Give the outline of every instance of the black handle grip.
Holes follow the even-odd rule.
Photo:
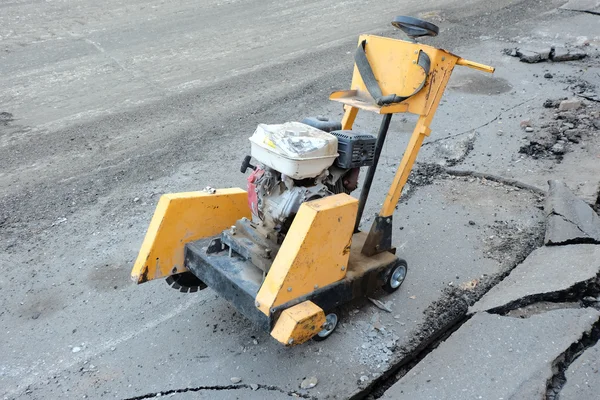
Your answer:
[[[251,164],[250,165],[251,157],[250,155],[247,155],[244,159],[241,166],[240,170],[242,173],[246,173],[247,169],[250,168],[253,170],[256,170],[256,166],[255,166]]]

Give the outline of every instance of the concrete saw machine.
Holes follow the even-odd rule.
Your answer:
[[[457,64],[493,74],[495,68],[466,60],[447,51],[418,43],[416,38],[438,35],[438,27],[425,21],[400,15],[391,24],[408,34],[409,41],[371,35],[360,35],[354,57],[355,61],[351,89],[333,92],[329,99],[343,104],[344,114],[341,122],[320,117],[279,124],[260,124],[250,138],[250,154],[242,161],[241,172],[248,174],[246,191],[238,188],[216,189],[208,187],[202,191],[167,194],[161,196],[131,274],[137,284],[164,277],[173,288],[185,292],[195,292],[209,287],[227,300],[249,320],[269,332],[274,339],[287,346],[299,345],[310,339],[323,340],[330,336],[339,323],[336,308],[357,298],[367,296],[382,288],[389,294],[399,289],[407,275],[407,262],[396,255],[392,242],[392,226],[393,214],[423,141],[431,132],[429,127],[452,72]],[[394,113],[413,113],[419,118],[380,210],[368,231],[360,231],[359,226],[391,119]],[[378,135],[352,130],[353,124],[359,110],[382,114]],[[358,200],[349,194],[358,187],[360,167],[368,167]]]

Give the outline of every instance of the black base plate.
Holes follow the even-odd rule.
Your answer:
[[[250,262],[243,259],[234,253],[230,256],[227,248],[215,253],[216,248],[221,246],[212,246],[214,238],[204,239],[187,244],[185,254],[185,265],[196,276],[221,296],[226,299],[241,313],[247,318],[268,332],[272,330],[275,322],[283,310],[307,300],[312,301],[326,312],[357,298],[367,296],[382,287],[386,280],[391,269],[398,259],[390,253],[367,257],[360,253],[364,239],[367,235],[359,233],[354,236],[347,274],[345,278],[330,285],[318,289],[306,295],[271,309],[271,313],[268,317],[255,306],[256,297],[263,280],[263,272]]]

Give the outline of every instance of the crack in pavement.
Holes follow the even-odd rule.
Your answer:
[[[255,391],[260,389],[279,392],[291,397],[297,397],[316,400],[317,398],[309,395],[283,389],[273,385],[255,384],[234,384],[230,385],[220,385],[202,386],[192,387],[155,392],[133,397],[126,398],[123,400],[141,400],[160,397],[174,394],[190,392],[211,391],[234,390],[247,389]]]
[[[584,281],[578,283],[570,287],[562,290],[544,293],[539,293],[522,297],[518,299],[501,306],[486,310],[486,312],[505,316],[511,311],[537,303],[543,302],[560,303],[564,303],[576,301],[582,302],[582,299],[589,296],[597,298],[600,294],[600,271],[596,276]]]
[[[600,340],[600,319],[598,319],[589,331],[583,332],[580,340],[574,343],[564,352],[554,359],[552,366],[553,375],[547,382],[545,400],[558,400],[560,397],[560,393],[566,382],[567,381],[565,373],[569,367],[584,351],[593,346]]]
[[[516,187],[521,189],[528,190],[535,193],[539,195],[545,196],[547,192],[532,185],[527,184],[523,182],[510,178],[506,178],[501,176],[469,170],[460,170],[444,169],[444,172],[449,175],[456,176],[471,176],[477,178],[485,179],[491,181],[504,184],[504,185]]]
[[[585,13],[593,15],[600,15],[600,11],[588,10],[577,10],[565,8],[565,10],[582,13]]]
[[[584,231],[578,224],[572,221],[565,216],[559,213],[554,210],[552,210],[550,214],[547,215],[547,217],[554,215],[561,217],[565,221],[573,225],[583,234],[588,237],[584,238],[576,238],[563,241],[559,243],[555,243],[549,242],[546,246],[566,245],[579,244],[600,244],[600,242],[592,237],[589,233]]]
[[[371,399],[377,399],[383,396],[386,391],[413,368],[420,361],[437,348],[439,344],[443,342],[468,321],[473,316],[468,314],[468,306],[473,304],[481,298],[490,290],[510,274],[512,270],[522,263],[533,250],[541,244],[542,237],[538,235],[539,240],[535,240],[520,251],[513,263],[504,271],[495,276],[479,282],[476,290],[468,290],[457,287],[445,289],[442,298],[430,305],[424,312],[427,317],[425,322],[417,327],[413,332],[415,338],[411,339],[407,345],[397,350],[400,356],[382,376],[351,398],[355,400],[366,398]]]
[[[519,103],[506,109],[501,112],[495,117],[487,122],[481,125],[464,131],[459,133],[448,135],[444,137],[433,140],[427,142],[422,144],[422,147],[459,136],[469,133],[487,126],[499,119],[503,114],[514,109],[519,107],[537,98],[535,95],[534,97]]]
[[[565,221],[569,223],[574,225],[578,230],[587,236],[589,236],[589,234],[582,229],[581,228],[578,224],[569,219],[565,216],[559,213],[554,210],[552,210],[550,214],[547,215],[547,217],[552,216],[550,215],[555,215],[560,217]],[[578,240],[582,240],[584,239],[580,239]],[[579,243],[582,244],[584,243]]]
[[[417,163],[408,179],[409,187],[403,191],[400,201],[406,201],[415,193],[416,188],[432,184],[435,178],[445,174],[450,176],[463,177],[469,176],[475,178],[483,179],[514,187],[532,192],[540,196],[546,196],[548,192],[537,187],[511,178],[507,178],[492,174],[469,170],[458,170],[446,168],[438,164],[432,163]]]

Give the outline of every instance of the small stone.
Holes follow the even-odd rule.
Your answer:
[[[502,136],[503,135],[503,131],[502,130],[498,130],[497,133],[498,136]]]
[[[75,353],[77,353],[81,351],[82,350],[81,347],[76,346],[72,348],[72,352]]]
[[[526,127],[525,130],[527,132],[532,132],[535,130],[531,127]]]
[[[363,383],[367,381],[369,379],[368,376],[364,375],[362,375],[361,377],[360,375],[360,379],[359,377],[361,383]]]
[[[314,388],[317,384],[318,383],[318,379],[315,377],[311,377],[303,380],[300,385],[300,388],[305,390],[308,389]]]
[[[241,382],[243,380],[239,377],[231,377],[230,380],[233,384],[237,384]]]
[[[250,384],[250,388],[254,391],[257,391],[259,389],[259,385],[257,384]]]
[[[551,149],[552,153],[559,155],[561,155],[565,153],[565,148],[564,144],[558,143],[554,144]]]
[[[135,197],[133,200],[133,202],[137,203],[138,201],[139,203],[140,198],[139,197]]]
[[[469,223],[469,225],[473,226],[477,224],[473,221],[471,220],[467,222]]]
[[[583,298],[583,301],[589,303],[595,303],[599,300],[592,296],[587,296]]]
[[[580,131],[576,129],[569,129],[564,132],[565,135],[568,140],[569,141],[575,143],[579,143],[579,139],[580,140],[582,135],[581,131]]]
[[[554,76],[550,73],[545,73],[544,76],[544,78],[548,79],[552,79],[553,77]]]
[[[561,101],[559,105],[559,111],[564,111],[575,110],[581,107],[582,103],[580,99],[571,98],[573,99],[569,99]]]
[[[523,128],[530,127],[531,125],[531,120],[529,119],[525,119],[527,120],[524,120],[520,122],[520,126]]]

